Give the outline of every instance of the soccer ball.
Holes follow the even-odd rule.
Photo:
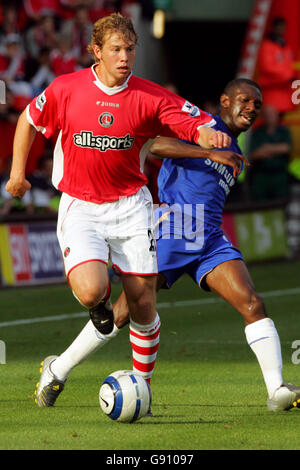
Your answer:
[[[152,399],[152,393],[149,385],[143,376],[131,370],[121,370],[112,373],[105,379],[100,388],[99,395],[99,399],[101,408],[106,415],[113,420],[125,423],[131,423],[138,420],[146,415],[150,408]]]

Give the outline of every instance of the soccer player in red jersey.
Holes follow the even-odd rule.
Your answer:
[[[224,148],[230,146],[230,137],[225,133],[213,130],[214,119],[183,98],[151,82],[132,75],[137,39],[131,20],[116,13],[96,21],[89,49],[95,59],[95,64],[90,68],[56,78],[48,88],[30,103],[19,119],[15,135],[11,173],[6,188],[13,196],[22,197],[31,186],[24,176],[28,153],[37,131],[42,132],[46,138],[58,134],[54,155],[53,183],[62,193],[58,217],[57,233],[63,256],[68,282],[75,296],[89,311],[91,320],[78,340],[90,346],[92,337],[104,343],[117,333],[110,297],[110,288],[107,264],[110,259],[115,270],[120,274],[130,313],[130,339],[134,348],[133,367],[149,381],[153,372],[159,342],[160,320],[156,308],[156,295],[155,282],[157,274],[156,246],[153,235],[152,198],[146,187],[147,180],[143,172],[143,163],[153,138],[159,135],[177,137],[197,143],[205,149]],[[63,362],[54,355],[44,359],[36,400],[40,407],[52,406],[64,386],[66,375]],[[230,151],[218,152],[203,150],[202,155],[231,165],[238,173],[242,157]],[[71,361],[77,362],[73,351]]]

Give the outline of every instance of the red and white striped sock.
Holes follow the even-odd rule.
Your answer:
[[[159,347],[160,333],[160,320],[158,312],[155,319],[151,324],[145,325],[138,324],[130,320],[130,325],[129,329],[130,335],[130,340],[132,348],[133,360],[133,370],[140,373],[146,379],[149,384],[154,370],[158,347]]]

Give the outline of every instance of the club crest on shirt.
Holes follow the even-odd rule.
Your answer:
[[[68,246],[64,251],[64,257],[67,257],[68,256],[70,252],[70,248]]]
[[[114,117],[112,114],[108,112],[103,112],[99,117],[99,122],[101,126],[106,128],[110,127],[113,123],[114,121]]]
[[[37,97],[36,102],[36,107],[41,111],[42,111],[43,107],[45,104],[47,100],[46,101],[46,97],[44,92],[43,92]]]
[[[188,101],[185,101],[185,102],[181,109],[182,111],[187,113],[192,117],[200,116],[200,111],[198,107],[193,105]]]

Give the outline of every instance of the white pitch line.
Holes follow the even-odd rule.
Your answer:
[[[57,321],[66,320],[73,318],[88,317],[88,311],[82,312],[49,316],[43,317],[39,317],[9,321],[4,322],[0,322],[0,327],[6,327],[38,323],[53,321]],[[158,310],[166,308],[176,308],[180,307],[201,305],[218,303],[220,302],[224,302],[223,300],[218,298],[212,297],[213,298],[197,299],[188,300],[169,302],[162,302],[157,304],[157,308]],[[296,295],[300,294],[300,288],[292,288],[290,289],[284,289],[264,292],[260,294],[263,298],[272,297],[276,297],[290,295]]]
[[[46,322],[52,321],[56,321],[65,320],[72,318],[78,318],[88,316],[88,312],[77,312],[79,313],[74,313],[58,315],[53,316],[37,317],[33,318],[16,320],[12,321],[2,322],[0,323],[0,327],[5,327],[21,325]]]

